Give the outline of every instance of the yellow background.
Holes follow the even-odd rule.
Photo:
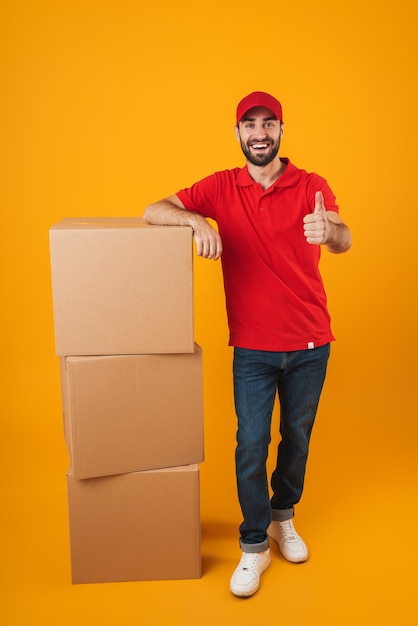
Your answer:
[[[417,12],[415,0],[307,0],[280,2],[162,0],[154,2],[127,0],[3,0],[0,11],[1,81],[1,422],[1,581],[0,618],[7,625],[128,624],[200,626],[213,623],[244,624],[266,621],[324,626],[418,623],[416,592],[417,523],[416,400],[417,359],[416,238],[418,228],[416,201],[417,141]],[[299,166],[326,176],[337,197],[343,218],[351,227],[355,246],[344,256],[323,255],[322,265],[336,339],[312,444],[305,494],[297,512],[297,525],[311,547],[311,559],[301,567],[284,563],[273,546],[273,562],[257,595],[247,602],[231,597],[228,580],[239,556],[236,532],[241,517],[236,500],[233,461],[235,426],[231,388],[231,351],[228,347],[220,264],[195,259],[196,339],[204,348],[206,461],[200,469],[204,575],[202,580],[71,586],[65,482],[68,460],[62,433],[58,364],[54,349],[48,241],[48,228],[65,216],[140,216],[147,204],[217,170],[243,163],[233,131],[235,105],[242,96],[255,89],[270,91],[283,101],[285,128],[281,153]]]

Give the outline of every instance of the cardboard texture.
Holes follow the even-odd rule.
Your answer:
[[[72,583],[121,582],[125,581],[185,579],[200,578],[201,571],[199,488],[199,467],[190,466],[77,481],[70,471],[67,477],[71,554]]]
[[[188,227],[151,226],[141,218],[66,218],[50,229],[50,247],[56,355],[156,354],[161,353],[188,353],[194,351],[192,248],[192,230]]]
[[[197,344],[193,354],[141,355],[126,355],[102,357],[60,357],[65,436],[75,477],[84,478],[198,463],[203,461],[204,452],[202,370],[202,350]]]

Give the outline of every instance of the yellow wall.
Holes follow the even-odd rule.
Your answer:
[[[303,510],[312,515],[321,503],[327,510],[348,498],[357,507],[356,486],[365,482],[377,509],[416,512],[411,502],[399,501],[398,485],[406,477],[416,476],[415,443],[418,433],[415,404],[417,323],[416,258],[418,224],[416,204],[417,148],[417,9],[414,0],[340,0],[278,2],[162,0],[153,2],[126,0],[3,0],[0,19],[2,95],[1,102],[1,342],[2,381],[1,406],[1,493],[15,502],[28,474],[64,476],[68,460],[62,439],[58,366],[54,351],[48,243],[48,228],[65,216],[139,216],[148,202],[169,194],[216,170],[243,163],[233,132],[235,104],[247,92],[259,89],[273,92],[283,102],[285,125],[282,153],[299,166],[324,175],[336,193],[342,216],[352,229],[354,244],[349,254],[337,257],[324,253],[322,263],[336,339],[313,443]],[[233,474],[234,422],[230,373],[231,351],[228,347],[220,264],[195,259],[196,337],[205,353],[206,461],[202,468],[202,515],[215,521],[221,514],[239,523]],[[6,515],[6,532],[16,532],[12,515]],[[52,511],[53,503],[45,493],[43,500]]]

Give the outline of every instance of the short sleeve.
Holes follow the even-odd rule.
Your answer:
[[[183,204],[186,210],[197,212],[208,218],[216,219],[216,210],[218,194],[218,183],[216,174],[213,174],[193,184],[191,187],[180,190],[176,194]]]

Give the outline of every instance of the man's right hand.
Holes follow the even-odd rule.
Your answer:
[[[208,259],[218,260],[221,256],[222,252],[222,242],[218,233],[204,217],[198,213],[186,211],[184,206],[176,194],[148,206],[145,210],[143,217],[146,221],[152,224],[163,225],[189,226],[192,228],[198,255]]]
[[[197,255],[207,259],[217,260],[221,257],[223,249],[222,246],[222,242],[219,234],[209,223],[204,217],[198,214],[190,214],[190,224],[193,230],[193,234],[196,244]]]

